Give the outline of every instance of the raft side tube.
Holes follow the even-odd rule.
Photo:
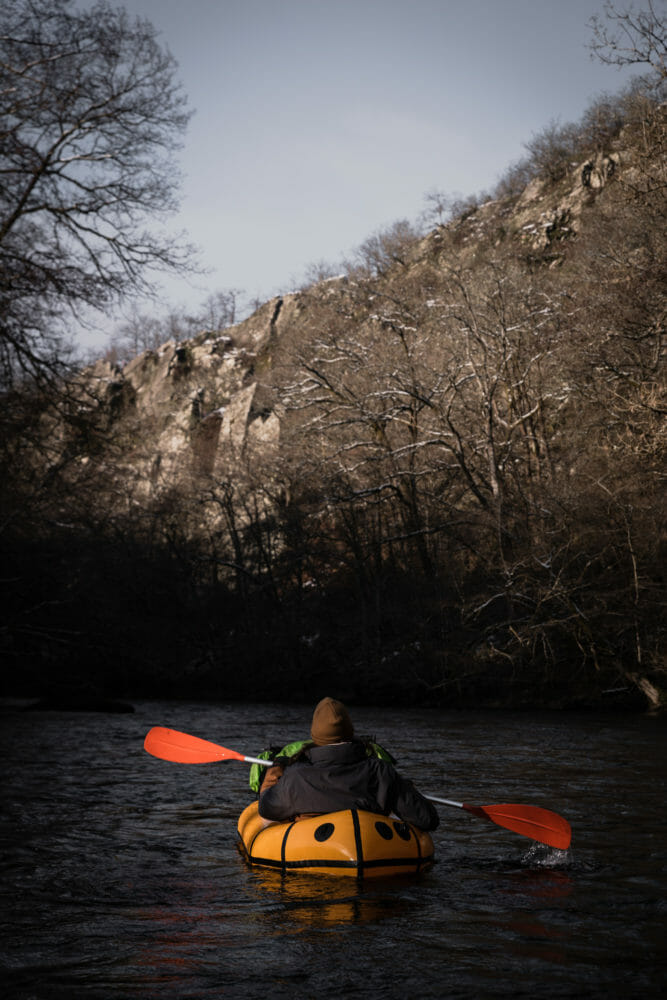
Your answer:
[[[416,874],[431,866],[434,858],[433,842],[429,834],[396,818],[355,809],[339,811],[288,823],[267,822],[259,816],[257,802],[252,802],[243,812],[237,825],[243,853],[249,865],[271,868],[283,872],[301,872],[359,877],[382,877],[399,874]]]

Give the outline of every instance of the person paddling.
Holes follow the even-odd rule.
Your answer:
[[[390,762],[368,755],[364,743],[354,738],[354,729],[348,710],[342,702],[327,696],[315,706],[310,733],[313,745],[302,752],[290,766],[276,765],[268,769],[259,792],[259,815],[267,820],[282,821],[341,810],[354,808],[387,815],[391,813],[423,830],[432,831],[439,825],[439,816],[433,804],[417,790],[411,781],[403,777]]]

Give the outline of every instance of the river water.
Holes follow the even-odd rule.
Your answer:
[[[667,987],[667,838],[665,832],[667,733],[665,720],[643,717],[351,709],[358,735],[373,736],[396,755],[401,770],[425,792],[475,804],[518,802],[544,806],[568,817],[573,827],[573,846],[566,852],[551,850],[457,809],[440,806],[441,825],[434,835],[437,864],[422,876],[359,884],[354,880],[249,872],[236,847],[236,820],[250,797],[244,764],[177,765],[152,758],[141,749],[146,731],[155,724],[182,730],[251,755],[270,745],[306,735],[311,708],[295,705],[219,705],[142,702],[128,715],[20,711],[6,704],[0,716],[3,781],[0,847],[2,858],[0,960],[3,999],[240,998],[419,997],[644,997],[661,995]]]

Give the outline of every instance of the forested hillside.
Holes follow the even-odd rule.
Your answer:
[[[492,196],[457,205],[425,235],[403,222],[369,238],[343,272],[267,303],[241,323],[142,353],[124,365],[102,360],[52,391],[18,385],[6,393],[2,447],[3,659],[12,665],[4,693],[37,695],[87,690],[105,695],[310,699],[328,691],[347,700],[469,706],[661,708],[666,698],[665,617],[665,326],[667,245],[664,75],[655,72],[614,98],[599,99],[577,125],[549,128],[527,145],[527,158],[508,172]]]

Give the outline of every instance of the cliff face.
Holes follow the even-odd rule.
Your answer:
[[[133,428],[134,445],[124,450],[125,463],[143,494],[181,482],[184,476],[217,475],[241,458],[250,443],[278,450],[283,413],[275,392],[267,387],[277,346],[289,341],[298,343],[310,338],[312,313],[322,308],[348,313],[349,286],[355,277],[341,277],[316,284],[303,292],[283,295],[267,302],[245,321],[221,331],[203,331],[194,338],[177,343],[168,340],[156,351],[145,351],[121,368],[100,360],[82,374],[85,389],[121,436]],[[589,209],[604,187],[622,171],[623,154],[616,152],[577,164],[559,184],[537,179],[529,184],[518,199],[488,202],[450,225],[438,227],[408,249],[407,272],[417,274],[427,261],[451,265],[451,248],[443,248],[443,234],[456,241],[456,263],[473,267],[480,243],[513,244],[516,253],[549,255],[549,263],[556,267],[562,258],[562,244],[578,234],[584,210]],[[396,268],[404,278],[407,268]],[[369,318],[360,314],[359,325]]]
[[[112,427],[124,435],[132,427],[139,441],[125,452],[125,460],[147,494],[157,486],[177,485],[184,475],[200,473],[214,475],[218,472],[221,458],[234,460],[240,456],[248,439],[274,444],[279,440],[279,416],[262,408],[255,369],[258,362],[270,349],[271,342],[279,335],[287,313],[282,298],[267,303],[244,323],[224,331],[203,331],[195,338],[178,343],[167,341],[156,351],[145,351],[121,368],[101,360],[82,374],[87,393],[108,416]]]

